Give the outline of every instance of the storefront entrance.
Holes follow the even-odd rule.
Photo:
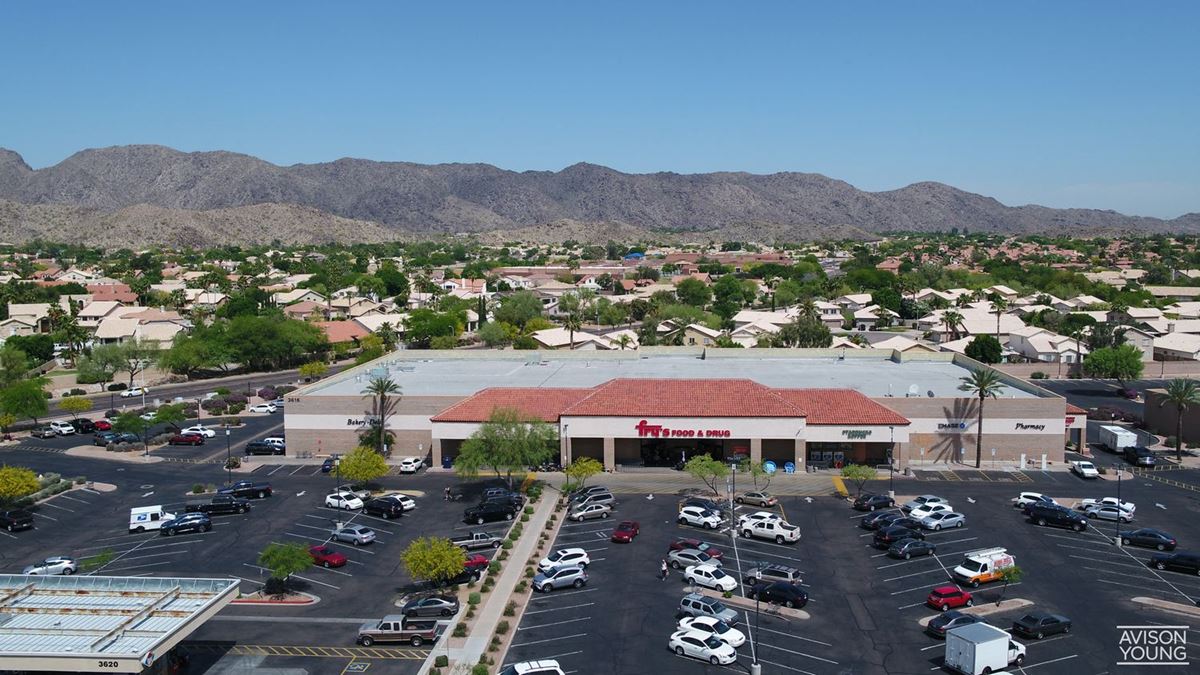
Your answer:
[[[649,438],[640,440],[641,465],[649,467],[679,467],[689,459],[699,454],[706,454],[722,462],[727,462],[739,457],[748,457],[750,452],[750,441],[743,439],[674,439]]]
[[[825,468],[838,468],[849,463],[872,465],[880,465],[889,463],[888,451],[892,444],[888,443],[842,442],[808,442],[807,447],[807,464]]]

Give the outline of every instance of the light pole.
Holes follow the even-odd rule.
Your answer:
[[[1120,532],[1121,516],[1123,512],[1123,508],[1121,498],[1121,483],[1122,473],[1120,465],[1114,465],[1117,471],[1118,487],[1117,502],[1116,534],[1115,543],[1118,547],[1122,546],[1121,534]]]
[[[752,662],[750,668],[751,675],[761,675],[761,664],[757,661],[758,642],[759,638],[760,594],[757,588],[761,583],[762,578],[760,569],[756,569],[754,577],[756,590],[755,595],[755,627],[752,645]]]
[[[893,500],[895,499],[894,485],[895,465],[894,430],[894,426],[889,426],[889,447],[888,451],[889,469],[889,498]]]
[[[232,484],[231,473],[231,454],[230,431],[227,427],[225,430],[225,434],[227,450],[227,459],[226,463],[227,473],[227,485]]]

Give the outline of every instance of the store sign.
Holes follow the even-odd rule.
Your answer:
[[[1044,431],[1046,425],[1042,424],[1026,424],[1018,422],[1015,426],[1016,430]]]
[[[704,429],[682,428],[678,427],[670,428],[660,425],[649,424],[644,418],[634,427],[639,437],[668,438],[730,438],[732,434],[730,429]]]
[[[944,431],[955,432],[965,430],[967,423],[965,422],[946,422],[944,423],[938,423],[937,428],[938,431]]]
[[[362,426],[366,425],[366,418],[348,418],[346,422],[346,426]]]
[[[842,435],[848,439],[864,439],[868,437],[872,434],[872,430],[842,430]]]
[[[1065,423],[1067,427],[1069,427],[1075,423],[1076,417],[1072,416],[1067,416],[1065,419]]]

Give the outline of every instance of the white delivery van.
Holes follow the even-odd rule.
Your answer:
[[[134,533],[160,529],[162,522],[175,518],[174,514],[165,511],[161,505],[153,505],[155,506],[137,507],[131,508],[130,514],[129,532]]]
[[[986,623],[976,623],[952,629],[946,633],[944,664],[955,671],[967,675],[982,675],[1001,672],[1011,664],[1019,666],[1025,661],[1025,646],[1014,641],[1006,631]]]
[[[965,553],[963,561],[952,570],[952,575],[957,582],[978,588],[980,584],[998,580],[1002,578],[1002,570],[1015,564],[1015,558],[1003,548],[991,548],[978,550]]]

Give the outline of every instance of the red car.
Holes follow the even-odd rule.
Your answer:
[[[481,554],[472,554],[467,557],[463,567],[467,570],[475,570],[485,568],[490,564],[490,560],[485,556]]]
[[[332,550],[324,545],[316,545],[309,548],[309,553],[313,560],[314,564],[320,565],[326,568],[339,567],[346,565],[348,559],[342,554]]]
[[[952,608],[956,608],[966,606],[971,606],[973,602],[971,594],[954,586],[942,586],[932,589],[927,598],[926,604],[935,609],[942,611]]]
[[[693,549],[698,550],[705,553],[716,560],[722,560],[723,556],[723,552],[697,539],[685,538],[681,538],[672,543],[669,547],[669,551]]]
[[[611,542],[622,543],[631,543],[640,531],[639,523],[635,521],[621,521],[613,531],[611,537]]]
[[[106,420],[98,420],[94,422],[94,427],[95,431],[110,431],[112,427],[111,423]]]
[[[168,445],[189,445],[196,446],[204,444],[204,437],[197,434],[179,434],[171,437],[168,441]]]

